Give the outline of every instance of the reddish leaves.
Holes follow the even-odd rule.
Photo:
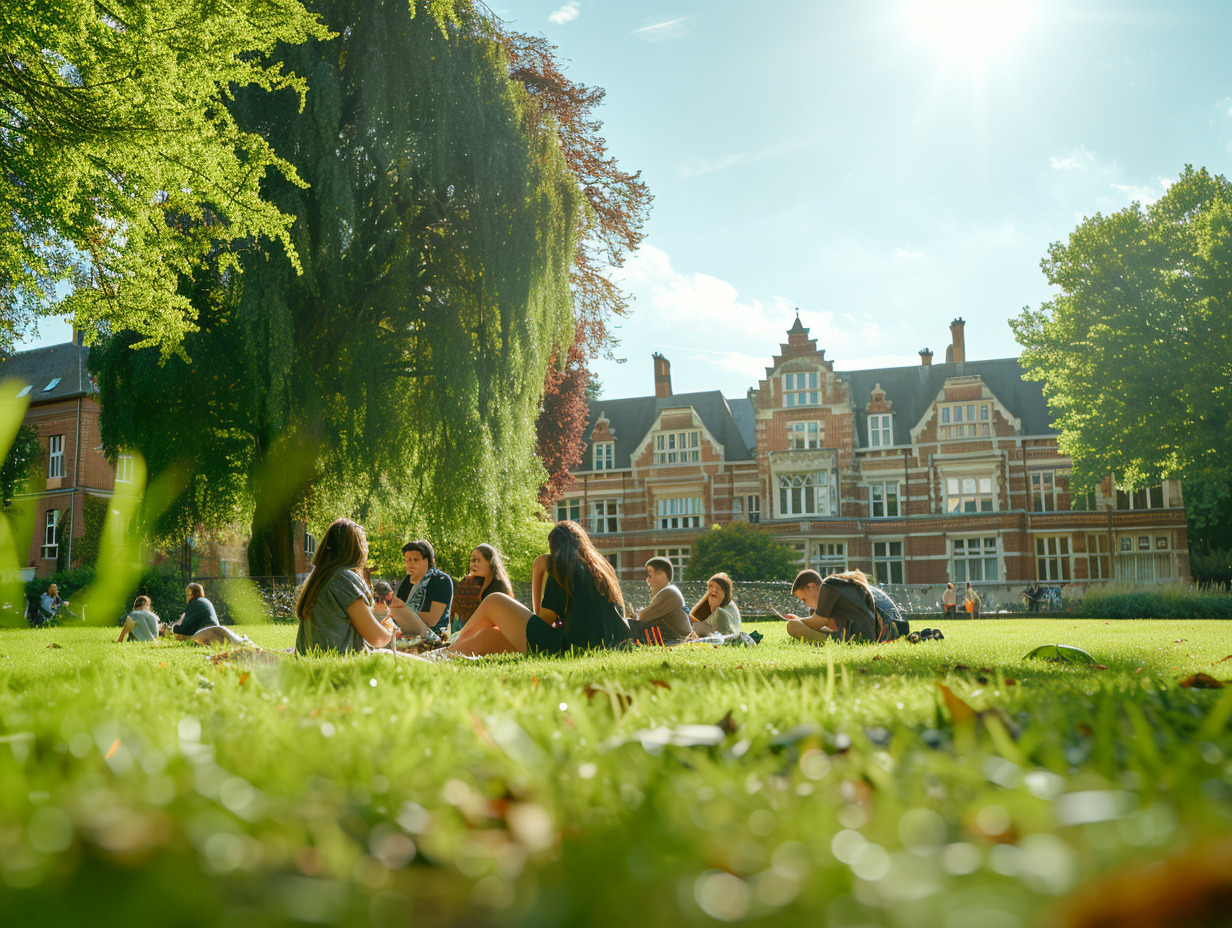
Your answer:
[[[1180,681],[1180,686],[1186,688],[1213,689],[1225,688],[1225,683],[1218,680],[1205,673],[1197,673],[1186,678]]]

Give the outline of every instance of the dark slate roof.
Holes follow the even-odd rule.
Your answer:
[[[590,400],[588,421],[584,433],[586,441],[582,461],[576,470],[591,470],[593,465],[591,433],[600,415],[606,416],[615,439],[615,469],[624,469],[631,466],[631,454],[651,429],[661,410],[668,408],[693,407],[712,436],[724,446],[727,461],[751,460],[754,456],[751,450],[754,434],[752,405],[748,399],[727,401],[718,390],[694,393],[679,394],[664,398],[651,396],[616,399]]]
[[[87,367],[89,348],[69,342],[16,353],[0,365],[0,380],[15,379],[23,386],[29,385],[33,388],[27,395],[32,404],[41,403],[97,393],[90,379]],[[45,390],[49,383],[59,377],[61,381],[50,391]]]
[[[1024,435],[1056,435],[1040,381],[1024,381],[1022,368],[1017,358],[1008,358],[888,368],[872,370],[835,372],[850,384],[860,448],[869,448],[866,408],[875,385],[879,382],[895,415],[895,444],[908,444],[910,430],[918,423],[949,377],[978,376],[1003,405],[1020,420]]]

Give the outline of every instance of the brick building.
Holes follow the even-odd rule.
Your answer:
[[[657,553],[685,565],[694,538],[712,525],[739,520],[754,522],[797,551],[799,562],[826,573],[856,567],[891,585],[932,585],[966,581],[1000,586],[1118,580],[1150,582],[1189,578],[1186,524],[1179,484],[1172,482],[1133,494],[1116,491],[1110,478],[1092,497],[1073,498],[1068,491],[1069,460],[1060,453],[1039,383],[1024,381],[1018,359],[968,361],[965,349],[965,322],[954,319],[945,362],[934,364],[931,350],[923,349],[919,366],[837,372],[798,317],[762,380],[741,399],[726,399],[718,391],[672,394],[669,361],[657,353],[653,359],[655,395],[591,401],[583,461],[574,472],[574,485],[555,505],[555,516],[580,520],[625,580],[639,578],[646,559]]]

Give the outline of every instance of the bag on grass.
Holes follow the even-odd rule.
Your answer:
[[[965,609],[969,614],[973,614],[974,610],[975,604],[974,600],[967,600],[965,603]]]

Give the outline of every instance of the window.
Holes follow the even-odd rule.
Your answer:
[[[824,577],[831,574],[843,572],[847,569],[846,548],[846,542],[819,541],[812,543],[812,555],[811,566]]]
[[[556,521],[565,521],[569,520],[581,523],[581,499],[576,497],[563,499],[556,501]]]
[[[117,460],[115,481],[118,483],[132,483],[134,478],[134,469],[133,456],[130,454],[121,454]]]
[[[746,509],[749,523],[756,523],[760,522],[761,506],[760,494],[752,494],[745,497]]]
[[[837,489],[828,471],[818,471],[808,473],[782,474],[778,477],[780,494],[778,514],[782,516],[793,515],[832,515],[837,509]]]
[[[690,547],[673,547],[656,550],[656,555],[667,559],[672,563],[674,571],[674,576],[680,576],[688,565],[690,556]]]
[[[614,469],[614,442],[599,442],[594,444],[593,448],[594,454],[593,469],[597,471]]]
[[[819,376],[817,371],[782,374],[783,406],[787,408],[806,406],[814,406],[819,404]]]
[[[1160,509],[1165,507],[1164,493],[1162,484],[1151,487],[1130,491],[1123,490],[1118,488],[1116,492],[1116,509],[1121,510],[1133,510]]]
[[[789,448],[793,450],[799,450],[816,449],[821,447],[821,442],[824,438],[824,426],[818,421],[791,422],[788,426]]]
[[[305,531],[304,538],[304,554],[310,559],[315,556],[317,545],[317,541],[311,533]]]
[[[940,424],[938,432],[939,438],[943,440],[976,437],[986,437],[990,435],[990,408],[988,403],[978,403],[958,404],[939,406]]]
[[[888,414],[882,414],[870,415],[868,419],[869,441],[869,447],[886,447],[892,445],[892,416]]]
[[[1032,472],[1031,477],[1032,503],[1035,512],[1045,512],[1058,511],[1062,509],[1062,495],[1066,492],[1067,476],[1065,472],[1048,471]]]
[[[64,476],[64,435],[54,435],[49,438],[49,455],[48,478],[60,478]]]
[[[952,574],[956,583],[994,581],[998,580],[997,540],[994,536],[952,539]]]
[[[1116,560],[1116,580],[1139,583],[1152,583],[1168,581],[1174,578],[1169,536],[1134,536],[1122,535],[1120,539],[1120,553]],[[1158,547],[1161,541],[1165,548]]]
[[[992,477],[964,476],[946,478],[946,513],[994,512]]]
[[[903,584],[903,542],[899,541],[873,542],[873,566],[874,582],[878,584]]]
[[[897,481],[888,481],[869,484],[870,518],[879,518],[896,517],[900,515],[898,485]]]
[[[806,564],[807,543],[802,541],[790,543],[790,546],[796,555],[795,561],[802,566]]]
[[[591,501],[591,532],[595,534],[609,534],[619,532],[619,499],[602,499]]]
[[[1087,578],[1094,580],[1104,580],[1111,579],[1110,544],[1108,536],[1104,534],[1087,534],[1086,539],[1087,563]]]
[[[699,445],[700,441],[700,431],[685,431],[656,434],[655,456],[654,460],[656,464],[672,464],[696,462],[700,461]]]
[[[619,580],[620,566],[620,555],[617,551],[616,553],[609,553],[604,556],[612,567],[616,574]]]
[[[58,509],[47,510],[46,514],[44,543],[41,549],[41,558],[53,560],[58,557],[58,531],[61,513]]]
[[[1071,580],[1070,540],[1068,536],[1049,536],[1035,538],[1037,579],[1042,582],[1066,582]]]
[[[704,514],[702,498],[661,498],[656,500],[656,506],[657,528],[662,529],[697,528],[701,526]]]

